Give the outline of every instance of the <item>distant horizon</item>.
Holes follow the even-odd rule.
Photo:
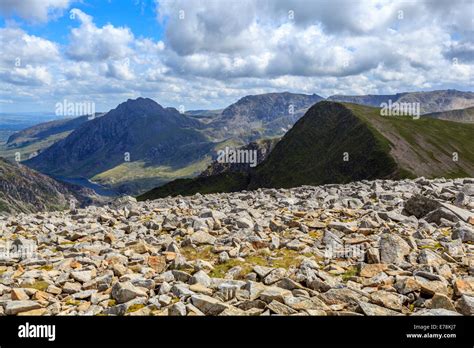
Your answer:
[[[325,96],[319,93],[300,93],[287,90],[266,92],[264,93],[243,95],[230,104],[226,104],[220,107],[212,108],[211,109],[199,108],[185,109],[185,112],[202,111],[212,111],[224,109],[228,106],[247,96],[253,96],[276,93],[283,93],[298,94],[311,95],[315,94],[324,98],[325,99],[335,96],[346,96],[350,97],[374,95],[393,95],[407,93],[430,92],[454,90],[460,92],[467,92],[474,93],[473,90],[466,89],[464,90],[447,88],[449,89],[423,90],[401,91],[392,93],[370,94],[336,94]],[[25,111],[16,111],[9,112],[2,109],[0,103],[0,117],[9,115],[22,116],[22,115],[29,116],[36,116],[40,115],[45,116],[54,116],[58,118],[74,118],[80,116],[68,116],[56,115],[54,111],[54,104],[51,110]],[[160,101],[152,97],[144,96],[138,96],[131,98],[127,98],[108,109],[102,109],[96,110],[96,113],[106,113],[115,108],[122,103],[123,103],[130,99],[133,100],[140,98],[147,98],[151,99],[164,107],[172,107],[178,109],[180,105],[167,105],[160,103]],[[75,99],[71,99],[68,101],[72,101]]]

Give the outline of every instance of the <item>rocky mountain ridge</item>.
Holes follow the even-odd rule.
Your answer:
[[[420,103],[420,110],[422,114],[468,108],[474,106],[474,93],[469,91],[462,91],[447,89],[449,90],[439,90],[423,92],[406,92],[389,95],[356,95],[352,96],[346,95],[334,95],[327,98],[327,100],[332,101],[344,102],[376,107],[381,107],[381,103],[388,103],[390,99],[392,103]]]

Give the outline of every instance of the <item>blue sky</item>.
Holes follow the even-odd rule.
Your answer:
[[[129,27],[137,37],[149,37],[160,41],[164,35],[164,25],[156,19],[156,3],[152,0],[99,0],[97,1],[85,0],[78,2],[73,2],[73,7],[81,10],[93,16],[97,25],[102,26],[111,23],[115,26],[119,26]],[[42,22],[30,22],[13,13],[7,17],[0,17],[0,26],[5,28],[6,20],[12,20],[18,22],[21,26],[27,28],[29,33],[62,44],[66,44],[68,36],[68,28],[74,27],[77,23],[72,23],[68,13],[44,23]]]
[[[150,97],[163,105],[193,109],[221,108],[248,94],[288,91],[326,96],[334,94],[386,94],[406,91],[446,89],[472,90],[472,75],[474,71],[474,54],[473,2],[468,0],[438,1],[426,0],[397,2],[386,0],[231,0],[226,1],[206,0],[81,0],[24,0],[0,2],[0,39],[2,43],[0,62],[0,112],[21,111],[53,112],[55,104],[63,101],[94,102],[97,110],[107,111],[129,98]]]

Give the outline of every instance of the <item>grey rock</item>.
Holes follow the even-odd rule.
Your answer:
[[[206,287],[209,287],[211,283],[211,279],[210,278],[204,271],[201,270],[197,272],[189,279],[189,284],[200,284]]]
[[[474,296],[463,295],[456,303],[456,308],[457,308],[459,312],[465,315],[472,316],[474,315]]]
[[[200,245],[208,244],[213,245],[217,239],[205,231],[198,231],[194,233],[190,236],[190,238],[191,242],[195,244]]]
[[[187,312],[187,309],[185,304],[181,302],[177,302],[170,307],[168,311],[168,315],[173,316],[186,316]]]
[[[112,288],[111,294],[113,299],[114,299],[119,303],[124,303],[134,299],[138,297],[147,297],[147,293],[143,290],[136,287],[130,282],[125,282],[123,283],[116,283]]]
[[[461,239],[463,243],[464,242],[474,242],[474,229],[466,225],[459,225],[459,224],[453,229],[452,234],[452,239]]]
[[[454,311],[452,311],[442,308],[437,308],[435,309],[422,309],[412,314],[412,316],[458,316],[462,314],[460,314]]]
[[[19,313],[28,311],[41,308],[41,305],[37,302],[29,300],[25,300],[23,301],[10,301],[6,303],[5,308],[5,314],[10,315],[15,315]]]
[[[191,296],[191,303],[195,306],[206,315],[218,315],[227,308],[230,306],[218,300],[209,296],[200,294],[196,294]]]
[[[404,261],[404,257],[409,254],[410,248],[406,241],[397,235],[388,233],[384,233],[381,237],[379,243],[380,255],[380,259],[382,263],[388,263],[399,264]]]

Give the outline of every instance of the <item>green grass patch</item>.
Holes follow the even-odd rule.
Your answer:
[[[33,284],[25,286],[23,287],[26,288],[32,288],[40,291],[44,291],[48,288],[50,284],[49,283],[45,281],[40,281],[38,280],[33,283]]]
[[[347,269],[346,272],[341,275],[343,281],[346,282],[352,277],[354,277],[358,275],[359,273],[357,267],[351,267]]]
[[[126,313],[130,313],[135,312],[145,307],[145,305],[143,304],[135,304],[130,306],[129,306],[126,312]]]

